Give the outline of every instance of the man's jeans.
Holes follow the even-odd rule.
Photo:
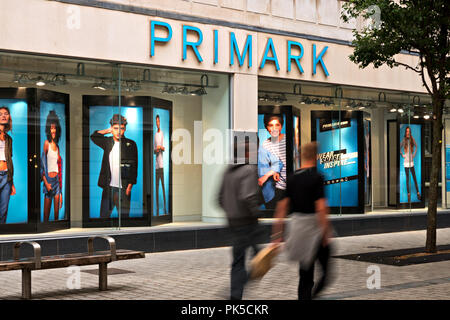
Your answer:
[[[100,218],[110,218],[112,212],[115,206],[119,214],[119,194],[121,197],[120,202],[120,206],[121,218],[129,218],[131,194],[128,197],[126,194],[126,188],[108,187],[103,189],[101,203],[100,214]]]
[[[7,171],[0,171],[0,224],[2,224],[6,223],[8,208],[12,186],[12,182],[10,180],[8,183],[8,176]]]
[[[232,245],[233,259],[231,271],[231,285],[230,300],[241,300],[242,298],[244,287],[250,277],[245,267],[246,257],[246,250],[249,246],[254,249],[256,254],[259,249],[257,245],[259,230],[259,225],[256,224],[230,228],[232,239]]]

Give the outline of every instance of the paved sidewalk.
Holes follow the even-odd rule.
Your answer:
[[[83,300],[147,299],[170,300],[209,300],[226,299],[228,294],[231,252],[230,247],[208,249],[165,252],[147,254],[145,259],[113,262],[109,264],[109,269],[119,269],[119,273],[108,276],[109,291],[98,292],[98,276],[92,273],[98,266],[81,267],[81,289],[67,289],[67,281],[70,275],[67,269],[37,270],[32,272],[32,291],[34,299]],[[389,299],[421,299],[450,300],[450,261],[429,263],[399,267],[378,264],[381,272],[381,289],[367,289],[367,279],[372,275],[366,272],[371,263],[332,258],[334,282],[323,292],[321,299],[353,300],[364,299],[384,300]],[[297,265],[288,261],[283,253],[277,259],[277,263],[262,280],[250,284],[245,291],[244,299],[259,300],[292,300],[297,299],[298,274]],[[370,235],[338,238],[334,240],[336,247],[335,255],[392,250],[424,246],[426,231],[413,231],[407,232]],[[21,271],[16,271],[0,272],[0,299],[19,299],[21,295]],[[450,244],[450,228],[438,230],[438,245]]]

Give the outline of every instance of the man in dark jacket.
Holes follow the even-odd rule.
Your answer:
[[[231,273],[231,285],[230,300],[241,300],[242,298],[244,287],[250,277],[245,267],[246,248],[252,247],[257,252],[258,230],[259,232],[258,217],[260,213],[259,206],[261,203],[261,191],[258,184],[258,173],[256,164],[249,164],[248,142],[246,145],[246,164],[232,164],[225,171],[218,199],[219,204],[226,214],[232,238],[232,245],[233,259]],[[244,143],[239,146],[244,148]]]
[[[97,185],[103,189],[100,212],[100,218],[109,218],[115,206],[119,212],[119,195],[121,202],[121,215],[126,219],[129,215],[130,207],[131,191],[134,184],[136,184],[138,160],[138,155],[136,143],[132,140],[128,139],[123,135],[126,129],[127,122],[126,118],[118,114],[114,114],[110,122],[111,127],[103,130],[95,131],[91,136],[91,140],[98,146],[104,150],[101,169]],[[105,137],[106,134],[112,134],[112,137]]]

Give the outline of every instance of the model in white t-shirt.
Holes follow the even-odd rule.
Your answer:
[[[162,131],[160,127],[160,118],[157,114],[155,120],[156,121],[157,131],[154,136],[154,152],[156,156],[155,167],[156,192],[156,214],[159,215],[159,183],[161,180],[162,192],[163,190],[164,211],[163,215],[169,214],[166,207],[166,198],[164,180],[164,171],[163,152],[165,151],[164,142],[164,136]]]
[[[58,146],[62,131],[59,118],[55,111],[53,110],[49,112],[47,117],[45,131],[47,138],[44,143],[41,164],[41,178],[43,182],[44,204],[43,221],[45,222],[49,221],[51,208],[53,201],[54,221],[59,220],[59,212],[62,207],[63,200],[62,189],[62,162],[59,145]]]

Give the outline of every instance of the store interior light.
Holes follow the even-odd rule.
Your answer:
[[[171,94],[177,93],[176,92],[176,91],[175,87],[171,86],[168,88],[168,93]]]
[[[46,84],[44,80],[40,75],[36,80],[36,85],[39,86],[45,86]]]
[[[402,113],[405,111],[401,108],[400,108],[398,109],[397,110],[398,113]]]
[[[195,90],[191,91],[191,95],[195,95],[199,96],[206,95],[207,93],[204,87],[202,85],[202,87]]]
[[[189,93],[189,91],[187,87],[185,85],[184,87],[180,87],[176,89],[176,92],[179,94],[188,95]]]
[[[33,82],[28,74],[24,73],[20,73],[22,74],[15,74],[13,82],[20,84],[29,84]]]
[[[311,99],[308,97],[302,97],[299,102],[301,103],[299,104],[311,104]]]
[[[64,74],[57,74],[55,75],[54,75],[49,83],[50,84],[55,86],[60,85],[67,85],[68,83]]]
[[[105,85],[104,81],[99,82],[101,83],[94,84],[93,88],[96,89],[98,89],[104,91],[106,90],[106,83]]]
[[[413,118],[418,119],[419,117],[419,115],[414,115]]]
[[[395,112],[398,110],[396,108],[392,108],[391,107],[390,112]]]
[[[430,119],[430,115],[427,114],[422,117],[427,120]]]
[[[320,99],[315,97],[315,98],[312,99],[312,103],[315,104],[320,104],[321,103]]]

